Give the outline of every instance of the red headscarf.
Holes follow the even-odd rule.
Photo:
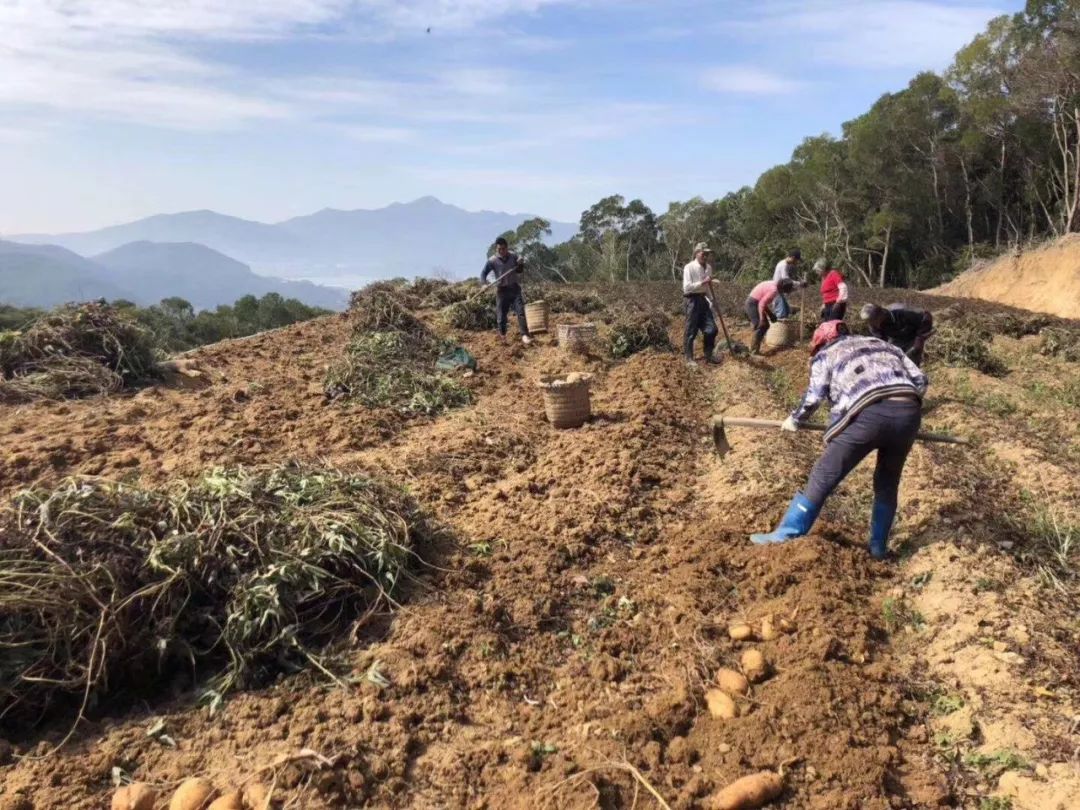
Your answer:
[[[829,320],[821,323],[817,328],[813,334],[810,346],[810,353],[812,357],[822,348],[836,339],[841,336],[850,334],[846,323],[841,320]]]

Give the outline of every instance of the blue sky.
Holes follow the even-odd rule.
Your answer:
[[[902,88],[918,70],[945,68],[954,53],[997,14],[1019,10],[1022,0],[758,0],[754,2],[558,0],[0,0],[0,233],[87,229],[156,213],[205,208],[270,222],[328,207],[371,208],[430,194],[465,208],[533,212],[570,222],[603,195],[639,196],[659,212],[673,199],[720,196],[783,161],[806,135],[839,131],[842,122],[864,111],[881,93]]]

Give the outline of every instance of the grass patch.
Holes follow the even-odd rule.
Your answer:
[[[964,756],[963,763],[967,766],[978,770],[989,778],[996,778],[1006,771],[1026,769],[1030,766],[1027,761],[1013,751],[998,751],[991,754],[973,752]]]
[[[931,703],[931,714],[938,717],[950,715],[961,709],[965,704],[963,698],[959,695],[944,693],[935,695]]]
[[[413,557],[413,547],[432,532],[415,503],[401,491],[378,480],[328,469],[284,467],[260,471],[214,470],[191,482],[180,481],[156,490],[94,478],[70,478],[53,488],[21,491],[0,516],[4,542],[0,552],[0,728],[25,731],[56,710],[84,708],[116,698],[128,699],[169,686],[178,673],[208,675],[207,696],[215,702],[230,690],[265,683],[271,676],[310,664],[327,673],[317,651],[365,611],[387,604]]]
[[[1073,329],[1067,329],[1060,327],[1047,327],[1041,331],[1041,340],[1039,348],[1040,353],[1047,356],[1057,357],[1069,362],[1075,362],[1080,361],[1080,331]]]
[[[929,357],[934,362],[953,367],[971,368],[992,376],[1003,376],[1008,370],[1004,362],[992,352],[990,346],[992,335],[973,325],[957,321],[943,323],[935,331],[934,337],[927,343]]]
[[[1076,598],[1080,589],[1080,525],[1075,514],[1070,514],[1050,501],[1049,497],[1039,498],[1026,490],[1021,496],[1023,506],[1019,513],[1009,517],[1010,522],[1023,541],[1017,546],[1016,553],[1023,562],[1033,566],[1051,587],[1072,598]]]
[[[889,633],[894,633],[904,627],[909,626],[917,630],[922,628],[925,624],[925,619],[920,612],[911,607],[905,600],[893,597],[887,597],[882,604],[883,620]]]
[[[980,800],[979,810],[1012,810],[1013,806],[1011,797],[1003,796],[997,796],[993,797],[985,797]]]

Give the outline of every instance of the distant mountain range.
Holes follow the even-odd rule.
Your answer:
[[[262,295],[272,292],[330,309],[344,309],[348,294],[345,289],[320,286],[309,282],[286,281],[255,274],[249,267],[205,246],[191,243],[167,243],[133,242],[89,259],[57,245],[31,245],[0,240],[0,303],[18,306],[52,307],[66,302],[105,298],[110,300],[127,299],[143,305],[154,304],[166,297],[178,296],[191,302],[196,309],[207,309],[232,302],[246,294]]]
[[[193,243],[203,245],[253,268],[256,273],[355,288],[378,278],[427,276],[437,272],[458,278],[479,274],[488,247],[498,234],[515,228],[533,215],[487,211],[469,212],[428,196],[409,203],[397,203],[378,210],[327,210],[269,225],[207,211],[155,215],[138,221],[82,233],[16,235],[8,238],[18,243],[58,245],[83,256],[98,256],[134,242]],[[565,241],[576,233],[577,225],[553,221],[551,243]]]

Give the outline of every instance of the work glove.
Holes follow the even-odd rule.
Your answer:
[[[798,429],[798,424],[792,416],[788,416],[781,425],[781,430],[788,432],[796,432]]]

